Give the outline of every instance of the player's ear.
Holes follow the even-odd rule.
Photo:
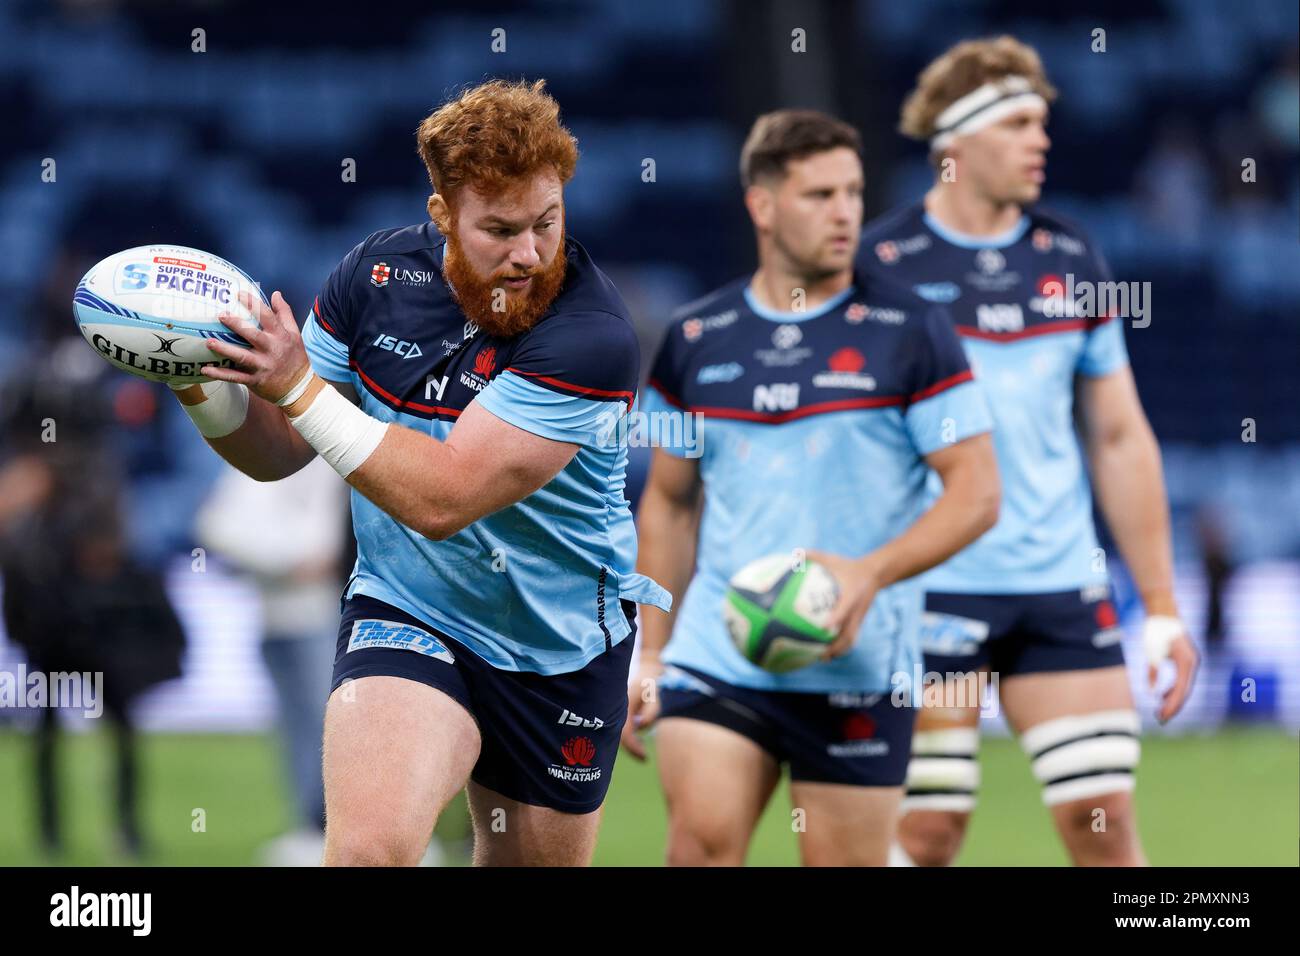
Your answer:
[[[774,197],[771,190],[763,186],[751,185],[745,190],[744,201],[747,209],[756,228],[761,229],[768,229],[771,225]]]
[[[434,193],[429,198],[427,204],[427,210],[431,219],[443,235],[448,235],[451,223],[450,210],[445,200],[440,194]]]

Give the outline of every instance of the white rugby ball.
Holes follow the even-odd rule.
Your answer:
[[[145,379],[179,385],[212,381],[198,371],[205,365],[228,367],[233,363],[209,349],[206,342],[215,338],[247,348],[247,342],[216,320],[219,313],[228,312],[247,322],[258,324],[237,297],[245,291],[267,301],[257,284],[242,270],[216,255],[184,246],[159,245],[137,247],[113,254],[92,267],[78,285],[73,298],[75,320],[84,339],[113,366]]]

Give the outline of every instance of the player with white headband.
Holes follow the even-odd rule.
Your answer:
[[[993,411],[1003,503],[997,526],[923,579],[927,610],[922,639],[927,671],[950,675],[944,698],[920,712],[895,862],[946,866],[961,846],[978,787],[979,701],[959,698],[959,676],[986,669],[997,675],[1002,711],[1027,751],[1062,840],[1075,864],[1136,865],[1144,863],[1132,800],[1140,724],[1125,670],[1105,562],[1093,525],[1090,490],[1074,422],[1076,393],[1085,453],[1102,512],[1145,605],[1143,637],[1152,688],[1160,665],[1170,658],[1175,673],[1157,714],[1163,722],[1179,711],[1189,691],[1198,658],[1174,607],[1168,509],[1159,450],[1136,393],[1118,316],[1066,293],[1111,280],[1101,254],[1076,227],[1035,206],[1044,180],[1049,103],[1056,97],[1035,50],[1009,36],[959,43],[925,68],[902,109],[902,133],[927,142],[938,177],[923,199],[869,223],[861,245],[862,267],[903,281],[923,297],[947,305]]]

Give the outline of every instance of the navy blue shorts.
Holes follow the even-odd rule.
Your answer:
[[[905,781],[916,709],[894,706],[888,693],[809,693],[759,690],[729,684],[694,669],[669,666],[660,684],[661,718],[676,717],[699,720],[723,726],[753,741],[782,764],[788,764],[792,781],[886,787],[901,786]]]
[[[1083,670],[1123,665],[1122,632],[1108,587],[1101,586],[1077,590],[1034,594],[964,594],[927,592],[921,642],[927,672],[970,672],[986,665],[1002,678],[1023,674]]]
[[[599,809],[607,792],[627,710],[628,675],[635,632],[575,672],[549,676],[496,669],[457,641],[416,618],[381,601],[359,594],[344,603],[330,693],[345,680],[377,675],[407,678],[441,690],[462,705],[478,723],[482,748],[470,779],[512,800],[580,815]],[[623,601],[624,613],[635,627],[635,604]]]

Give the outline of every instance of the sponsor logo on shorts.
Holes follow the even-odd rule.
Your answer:
[[[889,741],[875,738],[877,724],[870,714],[863,712],[856,712],[845,717],[841,727],[843,742],[828,744],[827,751],[831,756],[844,757],[871,757],[882,756],[889,753]]]
[[[559,725],[582,727],[592,729],[597,729],[604,726],[604,721],[598,718],[592,719],[584,718],[571,711],[564,709],[558,721]]]
[[[880,693],[841,692],[830,692],[827,702],[829,707],[840,709],[846,708],[857,709],[870,708],[880,701],[885,695]]]
[[[1083,603],[1088,604],[1092,604],[1109,598],[1110,594],[1110,589],[1108,584],[1101,583],[1083,587],[1080,591],[1080,598]]]
[[[411,651],[449,663],[455,663],[455,657],[447,647],[427,632],[405,623],[374,619],[356,620],[349,638],[347,652],[373,648],[384,648]]]
[[[548,775],[558,779],[575,782],[589,782],[601,779],[601,767],[590,767],[596,756],[596,746],[589,737],[581,736],[570,738],[560,747],[563,764],[552,763],[547,768]]]
[[[957,656],[974,654],[989,636],[990,626],[988,622],[946,613],[926,611],[922,616],[921,644],[926,653],[947,656]]]
[[[667,665],[656,682],[657,688],[684,691],[690,691],[712,697],[717,696],[714,688],[704,681],[690,673],[672,665]]]
[[[1119,625],[1118,615],[1110,599],[1104,599],[1096,603],[1093,613],[1095,621],[1099,630],[1092,636],[1091,641],[1094,647],[1101,648],[1113,645],[1121,641],[1124,633]]]

